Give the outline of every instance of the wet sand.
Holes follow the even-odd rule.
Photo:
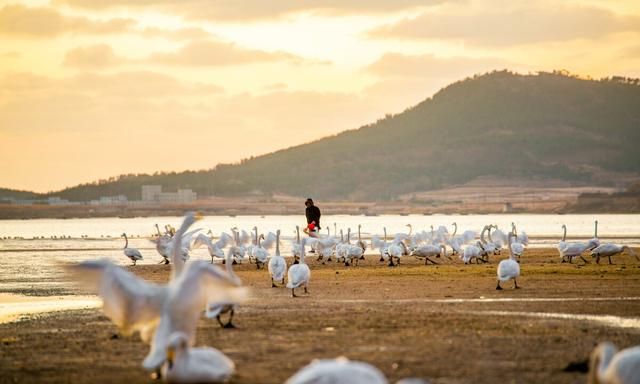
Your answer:
[[[252,298],[237,311],[234,321],[238,330],[221,329],[215,321],[201,319],[196,344],[220,348],[237,364],[237,372],[231,383],[280,383],[313,359],[343,356],[372,363],[381,369],[391,381],[408,376],[428,378],[435,383],[585,383],[586,374],[563,371],[571,363],[585,360],[596,343],[607,339],[623,347],[640,344],[640,263],[628,255],[614,257],[615,264],[560,264],[555,249],[528,249],[521,263],[522,275],[517,283],[523,288],[515,291],[511,282],[504,284],[505,291],[495,291],[495,272],[498,261],[506,256],[493,256],[489,265],[463,265],[460,261],[434,266],[407,257],[399,267],[389,268],[373,254],[357,268],[333,263],[321,264],[309,257],[312,273],[309,295],[291,299],[289,289],[271,287],[268,273],[252,264],[239,265],[236,269],[245,284],[252,288]],[[125,338],[98,308],[33,315],[24,320],[0,325],[0,382],[150,382],[149,376],[140,365],[149,348],[136,336]],[[167,281],[169,269],[163,265],[147,265],[128,268],[144,278],[159,282]]]

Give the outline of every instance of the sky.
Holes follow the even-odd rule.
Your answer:
[[[579,75],[597,78],[615,75],[640,78],[640,2],[636,0],[315,0],[180,0],[72,0],[0,1],[0,187],[45,192],[124,174],[205,169],[286,148],[359,127],[419,103],[450,83],[475,74],[505,69],[526,73],[564,69]]]

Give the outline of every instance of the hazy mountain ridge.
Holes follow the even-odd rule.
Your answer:
[[[446,185],[466,182],[479,176],[551,178],[590,182],[596,174],[623,172],[640,173],[640,153],[635,147],[640,141],[640,88],[638,81],[629,79],[587,80],[556,73],[520,75],[502,71],[463,80],[444,88],[431,98],[399,114],[382,119],[373,124],[313,142],[242,161],[238,164],[221,164],[210,170],[150,175],[127,175],[107,181],[74,187],[50,194],[73,200],[90,200],[100,196],[123,194],[132,199],[140,199],[140,186],[144,184],[161,184],[166,191],[190,187],[200,195],[233,195],[280,192],[300,196],[310,195],[326,199],[388,199],[404,193],[434,189]]]

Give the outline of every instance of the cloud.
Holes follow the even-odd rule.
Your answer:
[[[640,16],[621,16],[607,10],[593,7],[561,5],[551,6],[523,2],[513,6],[506,2],[503,7],[445,7],[428,11],[415,18],[408,19],[370,31],[369,36],[376,38],[407,39],[453,39],[484,46],[502,46],[582,39],[596,39],[614,33],[628,31],[640,32]]]
[[[280,52],[272,53],[258,50],[254,50],[240,47],[232,43],[212,40],[200,41],[192,42],[184,46],[178,52],[158,53],[150,54],[149,61],[158,64],[182,66],[224,66],[262,62],[285,61],[298,61],[303,59],[291,54]]]
[[[461,57],[439,58],[433,55],[406,55],[398,53],[388,53],[367,67],[368,71],[377,75],[384,77],[460,78],[466,76],[498,69],[509,67],[514,67],[514,63],[498,58],[477,58]]]
[[[32,37],[48,37],[68,33],[105,34],[126,32],[136,23],[131,19],[116,18],[105,21],[99,21],[93,20],[83,17],[76,17],[66,16],[51,8],[33,7],[27,7],[20,5],[8,5],[0,9],[0,34],[25,36]]]
[[[93,69],[111,66],[123,61],[115,55],[111,47],[105,44],[92,45],[94,46],[76,48],[66,53],[64,60],[64,65],[79,68],[89,68]]]
[[[202,40],[207,39],[212,37],[212,35],[204,29],[200,28],[182,28],[173,30],[169,29],[165,29],[154,27],[147,27],[138,32],[145,37],[155,38],[159,37],[172,40]]]
[[[141,0],[134,2],[123,0],[57,0],[57,3],[63,3],[75,7],[98,10],[115,7],[128,8],[144,7],[170,11],[192,19],[227,20],[254,20],[279,18],[294,13],[304,12],[338,14],[369,14],[384,13],[439,4],[453,0],[372,0],[367,1],[357,0],[280,0],[276,1],[254,0],[245,0],[241,2],[234,0],[218,0],[214,2],[205,0],[184,0],[180,1],[160,0]]]

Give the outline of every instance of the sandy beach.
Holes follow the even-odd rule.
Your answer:
[[[312,273],[309,295],[293,299],[285,288],[271,288],[268,273],[246,263],[236,268],[238,274],[251,290],[251,298],[235,313],[236,330],[221,329],[215,321],[201,319],[196,344],[214,346],[227,354],[238,366],[231,383],[281,383],[313,359],[342,356],[375,364],[392,382],[406,376],[428,378],[434,383],[585,383],[586,374],[564,370],[572,363],[584,361],[596,343],[607,339],[623,347],[640,344],[640,263],[628,255],[614,257],[614,264],[560,264],[555,249],[529,249],[521,261],[522,275],[518,282],[522,289],[512,290],[513,283],[505,283],[505,291],[495,291],[495,272],[498,261],[507,256],[493,256],[489,264],[465,265],[458,261],[426,266],[415,258],[405,257],[400,267],[390,268],[372,253],[358,268],[333,263],[321,264],[309,257]],[[136,336],[124,337],[98,308],[33,314],[18,321],[0,324],[0,383],[60,382],[152,382],[140,364],[149,348]],[[145,265],[127,268],[143,278],[158,282],[167,281],[169,268],[163,265]],[[71,291],[80,298],[87,292]]]

